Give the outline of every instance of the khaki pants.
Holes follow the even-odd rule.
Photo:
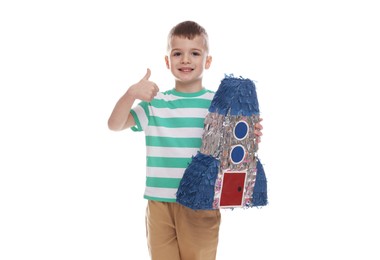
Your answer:
[[[221,219],[220,210],[193,210],[177,203],[158,202],[149,200],[146,213],[146,226],[148,247],[152,260],[215,260],[218,242],[219,228]]]

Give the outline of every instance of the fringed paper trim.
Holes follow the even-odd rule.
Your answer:
[[[216,178],[218,174],[219,166],[219,161],[215,158],[209,155],[201,154],[203,153],[198,152],[196,156],[193,157],[189,165],[185,171],[179,187],[177,193],[177,202],[183,205],[193,209],[212,209],[212,205],[214,197],[214,190]]]
[[[213,112],[218,113],[224,115],[237,115],[248,116],[257,115],[260,113],[259,109],[259,105],[255,85],[253,81],[249,79],[245,79],[241,77],[237,78],[232,75],[226,75],[215,94],[210,107],[209,108],[209,112]]]
[[[253,189],[252,200],[252,206],[264,206],[268,204],[267,189],[267,180],[265,174],[264,168],[259,159],[257,161],[257,168],[255,184]]]

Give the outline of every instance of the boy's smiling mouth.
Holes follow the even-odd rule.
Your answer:
[[[189,72],[193,71],[193,69],[188,67],[182,67],[184,68],[180,68],[178,69],[182,72]]]

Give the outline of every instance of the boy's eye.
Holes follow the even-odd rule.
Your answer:
[[[175,52],[174,51],[173,56],[180,56],[182,54],[179,52]]]
[[[197,56],[201,55],[200,54],[199,52],[193,52],[192,55]]]

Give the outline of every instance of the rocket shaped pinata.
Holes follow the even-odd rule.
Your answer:
[[[263,167],[257,156],[258,146],[254,132],[254,124],[259,121],[259,105],[254,81],[240,77],[238,78],[228,74],[222,81],[213,98],[204,122],[204,130],[201,149],[192,159],[185,171],[177,193],[177,202],[192,209],[209,209],[263,206],[267,205],[267,181]]]

